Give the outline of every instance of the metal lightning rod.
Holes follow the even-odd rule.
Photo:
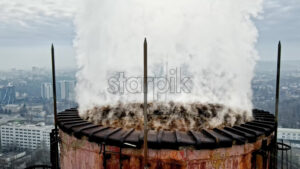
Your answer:
[[[56,86],[55,71],[55,64],[54,51],[54,47],[52,43],[51,50],[52,66],[52,73],[53,89],[53,98],[54,114],[55,130],[57,130],[57,112],[56,97]]]
[[[276,135],[275,139],[277,139],[277,135],[278,121],[278,111],[279,101],[279,97],[280,81],[280,73],[281,57],[281,42],[279,41],[278,47],[278,51],[277,66],[277,72],[276,87],[276,95],[275,110],[275,116],[276,126],[275,137]]]
[[[148,151],[147,138],[148,132],[147,125],[148,127],[147,108],[147,94],[148,90],[147,77],[147,41],[145,37],[144,44],[144,167],[145,169],[149,167],[147,166],[148,162]]]
[[[58,169],[59,167],[59,162],[58,155],[59,157],[58,150],[58,136],[57,119],[57,113],[56,96],[56,90],[55,67],[54,49],[53,43],[51,46],[51,51],[52,67],[52,72],[53,94],[53,99],[54,113],[54,117],[55,133],[55,146],[53,146],[55,150],[54,165],[56,166],[52,166],[53,168]]]
[[[275,132],[275,145],[277,148],[277,140],[278,124],[278,114],[279,98],[280,81],[280,72],[281,56],[281,43],[279,40],[278,47],[277,66],[277,71],[276,88],[276,93],[275,110],[275,123],[276,127]],[[278,161],[276,157],[277,157],[278,151],[276,147],[275,156],[275,168],[277,168],[277,161]]]

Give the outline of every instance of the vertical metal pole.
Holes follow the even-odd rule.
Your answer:
[[[56,96],[56,90],[55,67],[54,49],[54,47],[52,43],[51,50],[52,66],[52,75],[53,91],[53,100],[54,116],[55,133],[55,150],[53,151],[56,151],[55,164],[56,165],[51,167],[55,167],[57,169],[59,168],[59,160],[58,143],[58,137],[57,120],[57,113]]]
[[[278,51],[277,66],[277,72],[276,87],[276,96],[275,111],[275,117],[276,127],[275,134],[275,138],[277,141],[278,120],[278,113],[279,97],[280,81],[280,72],[281,56],[281,45],[280,40],[278,46]]]
[[[57,130],[57,112],[56,97],[56,86],[55,65],[54,51],[54,47],[52,43],[51,49],[52,65],[52,76],[53,92],[53,104],[54,108],[53,106],[54,110],[54,120],[55,130]]]
[[[281,144],[282,148],[281,146],[282,150],[280,151],[282,151],[281,155],[282,153],[281,158],[281,168],[284,169],[283,164],[284,166],[284,160],[283,162],[284,158],[284,156],[283,158],[284,154],[283,151],[284,153],[283,146],[283,138],[282,141],[282,146]]]
[[[277,157],[278,153],[277,146],[278,146],[277,144],[277,140],[278,124],[278,113],[279,97],[280,81],[280,72],[281,56],[281,42],[279,41],[278,45],[278,49],[277,66],[277,71],[276,88],[276,93],[275,110],[275,123],[276,127],[275,132],[275,144],[274,146],[276,147],[275,154],[275,166],[277,169],[277,160],[278,162]]]
[[[148,120],[147,115],[147,94],[148,90],[147,77],[147,41],[145,37],[144,44],[144,168],[148,168],[147,163],[148,165],[148,153],[147,136],[148,132],[147,127],[148,126],[147,124]]]
[[[287,164],[286,167],[287,165],[286,169],[289,169],[289,165],[288,154],[288,150],[284,151],[286,152],[286,160]]]
[[[292,144],[290,140],[290,148],[291,146],[290,152],[290,156],[291,166],[290,164],[291,167],[289,168],[293,169],[293,162],[292,149]]]

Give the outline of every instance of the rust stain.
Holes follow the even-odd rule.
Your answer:
[[[206,162],[202,162],[200,165],[200,169],[206,169]]]
[[[256,169],[263,169],[263,157],[261,155],[257,155],[256,158]]]
[[[238,146],[236,145],[229,148],[222,148],[210,150],[194,150],[190,149],[172,150],[165,150],[167,149],[157,150],[149,149],[149,169],[251,169],[252,165],[252,153],[255,151],[260,149],[262,144],[262,140],[258,140],[257,142]],[[99,152],[101,147],[95,143],[89,142],[86,138],[78,139],[60,131],[60,135],[62,142],[60,145],[60,159],[62,169],[103,169],[103,154]],[[123,148],[122,153],[123,160],[122,163],[123,169],[143,169],[143,149],[137,149]],[[107,169],[120,169],[119,158],[120,158],[119,153],[120,148],[115,146],[106,146],[106,151],[116,152],[108,156],[110,156],[107,160]],[[263,169],[263,158],[260,154],[254,157],[256,161],[256,168]],[[271,139],[272,135],[266,139]],[[268,161],[266,166],[269,167]]]

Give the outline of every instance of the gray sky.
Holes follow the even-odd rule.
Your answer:
[[[5,70],[13,68],[22,69],[29,69],[33,66],[44,67],[50,67],[50,47],[51,43],[55,43],[56,53],[57,67],[61,68],[65,67],[70,68],[76,67],[75,55],[74,48],[72,47],[75,34],[75,30],[72,22],[75,9],[69,6],[77,0],[42,0],[2,0],[0,3],[0,70]],[[300,0],[264,0],[264,11],[255,22],[259,32],[259,37],[257,47],[262,60],[274,60],[276,57],[276,47],[279,39],[283,45],[283,60],[300,60],[298,54],[300,51]]]
[[[258,50],[262,60],[272,60],[276,59],[276,49],[278,40],[281,40],[283,48],[282,49],[282,60],[299,60],[300,44],[300,0],[265,0],[264,5],[264,12],[261,16],[261,19],[255,21],[257,27],[259,32],[259,37],[257,45]]]

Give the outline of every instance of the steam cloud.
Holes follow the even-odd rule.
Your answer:
[[[164,66],[167,62],[169,67],[178,68],[184,66],[191,77],[192,81],[191,93],[168,94],[164,101],[171,101],[185,103],[199,102],[204,103],[215,103],[225,105],[229,107],[245,110],[247,117],[251,118],[252,98],[251,84],[255,63],[258,57],[255,45],[258,35],[256,28],[251,19],[257,16],[262,9],[262,0],[142,0],[100,0],[80,1],[79,8],[75,18],[76,34],[75,44],[77,51],[77,62],[80,69],[77,75],[78,82],[76,89],[80,112],[81,116],[86,116],[87,110],[109,104],[115,104],[119,101],[130,103],[143,101],[142,93],[136,94],[125,93],[124,95],[115,95],[108,92],[108,80],[113,72],[126,72],[127,76],[142,77],[143,67],[143,39],[147,36],[148,44],[148,60],[150,76],[154,76],[158,65]],[[220,119],[224,119],[224,113],[220,113]],[[155,101],[150,95],[148,100]]]

